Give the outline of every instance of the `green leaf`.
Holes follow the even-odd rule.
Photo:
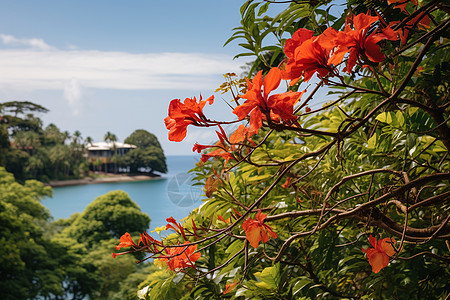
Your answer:
[[[298,293],[304,288],[312,283],[310,279],[305,276],[302,276],[301,279],[296,282],[295,283],[293,287],[293,294],[294,296]]]
[[[248,9],[248,7],[251,3],[252,2],[254,1],[252,0],[247,0],[240,8],[241,17],[243,18],[246,10]]]
[[[377,137],[377,133],[374,133],[370,139],[368,140],[367,145],[368,143],[367,148],[370,149],[375,149],[376,147]]]
[[[267,2],[260,7],[257,15],[260,16],[265,13],[266,13],[269,7],[269,4],[271,3]]]
[[[241,53],[237,55],[232,58],[234,59],[245,56],[255,56],[255,53]]]
[[[260,281],[261,282],[256,283],[257,286],[262,287],[268,289],[277,289],[278,286],[280,282],[280,264],[278,263],[274,265],[275,266],[265,268],[262,272],[258,272],[254,274]]]
[[[403,115],[402,111],[397,111],[397,113],[395,115],[397,122],[396,126],[402,127],[405,123],[405,119]]]
[[[271,175],[273,174],[267,173],[265,174],[264,174],[256,176],[249,177],[248,181],[251,182],[264,180],[269,178],[273,176]]]
[[[380,120],[379,121],[384,123],[391,124],[396,118],[395,114],[392,112],[382,112],[384,113],[380,113],[376,118],[376,120]]]

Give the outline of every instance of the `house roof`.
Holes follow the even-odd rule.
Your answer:
[[[111,150],[114,148],[112,142],[96,142],[88,145],[87,148],[90,151]],[[114,145],[116,149],[132,149],[137,148],[137,146],[129,144],[122,143],[120,142],[114,142]]]

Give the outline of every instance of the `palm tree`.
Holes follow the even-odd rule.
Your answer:
[[[78,164],[80,163],[82,158],[82,154],[84,150],[84,145],[80,143],[82,139],[80,131],[76,130],[73,135],[72,137],[71,150],[73,151],[75,160],[75,163]]]
[[[73,141],[74,144],[78,145],[81,139],[81,132],[77,130],[76,130],[73,135],[72,137]]]
[[[62,143],[65,143],[67,139],[68,140],[70,137],[70,133],[68,131],[64,131],[63,133],[62,131],[63,140],[64,142]]]
[[[93,141],[92,137],[88,136],[85,140],[85,144],[86,146],[91,145],[92,145]]]
[[[105,135],[104,137],[104,141],[110,143],[112,143],[113,156],[117,155],[116,154],[116,147],[115,143],[117,140],[117,136],[114,134],[108,131]],[[114,165],[114,172],[117,173],[117,164],[115,159],[110,159],[113,161]]]

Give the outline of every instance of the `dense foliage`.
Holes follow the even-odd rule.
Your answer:
[[[43,197],[51,196],[52,190],[36,180],[28,180],[23,185],[15,181],[13,176],[0,166],[0,240],[3,246],[0,256],[0,297],[5,300],[28,299],[98,299],[136,299],[136,285],[145,280],[148,273],[157,268],[152,264],[135,265],[136,258],[131,256],[119,261],[112,258],[109,253],[114,249],[113,245],[124,230],[136,233],[148,229],[150,220],[147,214],[141,212],[137,204],[131,200],[127,194],[121,191],[111,192],[96,199],[80,214],[74,214],[70,219],[61,219],[50,223],[50,213],[40,202]]]
[[[129,166],[132,173],[136,173],[141,169],[145,170],[150,173],[156,171],[162,173],[167,173],[166,159],[161,146],[156,136],[143,129],[140,129],[133,132],[130,136],[125,139],[125,143],[131,144],[137,146],[137,148],[132,150],[124,155],[120,160],[120,163],[125,166]]]
[[[147,214],[141,212],[139,207],[124,191],[113,191],[97,198],[87,206],[83,213],[72,215],[69,219],[56,221],[52,225],[56,233],[52,237],[52,241],[61,244],[73,260],[71,264],[63,264],[59,267],[67,274],[68,280],[62,299],[70,294],[75,299],[85,299],[86,295],[91,299],[110,299],[121,291],[118,282],[124,281],[129,275],[137,271],[134,257],[130,257],[120,262],[107,255],[111,250],[114,242],[125,229],[135,233],[147,229],[149,225],[150,219]],[[126,292],[126,284],[121,287]]]
[[[35,179],[46,182],[50,180],[73,178],[78,178],[87,174],[89,167],[84,156],[85,150],[80,131],[75,131],[72,136],[69,132],[62,132],[55,124],[50,124],[43,129],[42,120],[34,114],[39,113],[44,113],[48,111],[46,108],[30,102],[24,101],[14,101],[9,102],[0,103],[0,166],[5,167],[7,171],[13,173],[16,179],[22,182],[28,179]]]
[[[0,166],[0,237],[3,247],[0,257],[0,288],[3,299],[25,299],[35,297],[41,288],[45,288],[47,292],[51,292],[54,275],[51,270],[58,265],[58,246],[49,242],[45,239],[43,226],[49,217],[48,209],[41,205],[39,200],[52,194],[51,188],[44,187],[42,183],[35,181],[28,181],[23,185],[16,182],[12,174],[7,172]]]
[[[83,138],[81,132],[76,131],[72,134],[66,131],[62,132],[56,125],[50,124],[43,128],[41,119],[37,117],[34,113],[44,113],[48,110],[36,104],[26,101],[0,102],[0,166],[4,166],[8,172],[13,173],[16,179],[22,182],[28,179],[35,179],[45,182],[52,180],[62,180],[87,176],[90,170],[102,170],[102,162],[99,158],[99,164],[91,164],[87,159],[87,149],[92,143],[92,137]],[[136,172],[140,168],[149,169],[148,172],[156,171],[162,173],[167,173],[166,159],[163,151],[156,136],[144,130],[136,130],[126,139],[127,143],[137,142],[139,147],[124,157],[114,154],[111,160],[115,162],[114,171],[117,172],[119,166],[124,169],[128,167],[132,172]],[[111,143],[117,142],[117,136],[108,131],[105,135],[104,140]]]
[[[287,1],[284,11],[273,17],[266,14],[278,2],[249,0],[241,7],[242,21],[229,42],[238,40],[247,51],[236,56],[256,56],[245,85],[232,74],[225,75],[227,81],[217,91],[231,94],[229,103],[237,119],[218,122],[203,111],[206,105],[213,107],[214,97],[175,99],[170,103],[168,116],[165,120],[171,141],[182,141],[188,133],[188,126],[216,127],[219,141],[214,145],[194,145],[194,151],[203,151],[202,159],[194,171],[198,182],[204,184],[206,197],[202,205],[181,222],[168,217],[168,225],[156,231],[173,230],[158,241],[144,232],[137,243],[134,234],[124,234],[116,248],[129,250],[112,256],[130,253],[148,253],[162,270],[150,275],[138,295],[144,299],[341,299],[445,299],[449,293],[450,229],[449,219],[450,179],[449,80],[448,5],[441,1],[348,1],[341,12],[335,12],[336,4],[331,1]],[[322,99],[328,91],[326,104]]]

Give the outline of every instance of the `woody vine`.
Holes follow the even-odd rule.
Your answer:
[[[149,279],[139,296],[154,299],[182,297],[255,299],[259,298],[293,299],[304,298],[374,298],[445,297],[449,291],[448,276],[450,226],[449,221],[450,178],[449,88],[448,14],[449,6],[442,1],[382,1],[349,1],[342,15],[334,16],[330,13],[333,1],[293,1],[276,17],[265,15],[270,5],[281,5],[266,1],[247,1],[241,8],[242,22],[228,42],[239,40],[248,52],[239,54],[256,56],[245,82],[233,74],[226,74],[226,82],[216,91],[230,95],[229,104],[236,118],[219,122],[204,112],[207,103],[213,111],[214,97],[177,99],[171,101],[165,122],[171,141],[183,141],[190,126],[217,128],[218,143],[211,145],[194,144],[193,150],[203,154],[195,170],[197,181],[203,183],[206,197],[202,205],[180,223],[168,215],[168,224],[156,232],[169,232],[158,240],[143,232],[137,242],[126,232],[115,249],[128,249],[112,256],[144,253],[161,267],[161,273]],[[318,98],[323,97],[323,88],[333,97],[321,106],[316,104]],[[264,39],[270,34],[280,43],[265,47]]]

